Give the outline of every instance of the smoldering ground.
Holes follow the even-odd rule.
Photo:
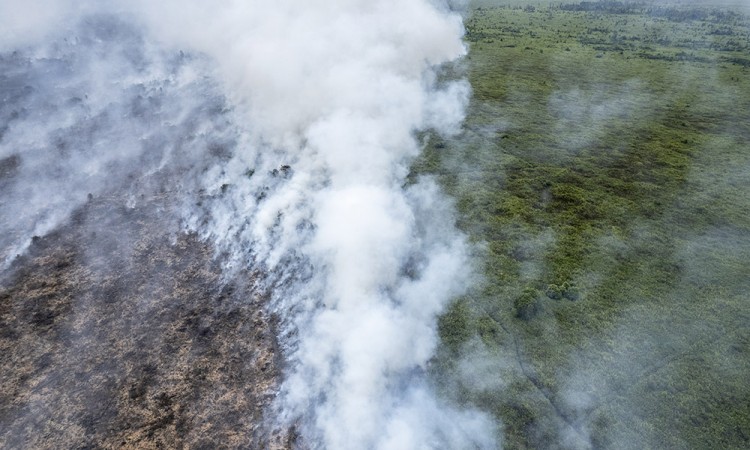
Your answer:
[[[261,425],[278,383],[279,357],[272,318],[264,311],[265,298],[251,285],[258,275],[248,268],[228,282],[210,244],[180,230],[183,205],[207,197],[190,177],[227,158],[232,151],[234,133],[229,124],[227,105],[216,84],[194,73],[206,71],[205,58],[171,50],[160,51],[149,45],[138,28],[119,17],[101,14],[82,18],[65,34],[2,54],[2,162],[0,207],[4,266],[0,283],[1,338],[0,417],[3,448],[210,446],[261,447],[286,444],[283,436],[274,437]]]
[[[3,54],[2,146],[3,184],[4,194],[0,203],[2,214],[2,254],[6,264],[25,249],[33,236],[45,234],[68,219],[73,209],[86,201],[89,195],[107,195],[113,192],[126,193],[136,199],[141,195],[184,189],[193,191],[197,186],[188,173],[198,173],[211,161],[229,155],[233,139],[226,115],[221,113],[226,104],[215,86],[195,76],[194,71],[203,69],[199,59],[194,60],[178,51],[161,52],[148,45],[136,28],[113,16],[90,16],[81,21],[73,33],[36,47],[24,48]],[[157,174],[186,174],[177,184],[170,184],[171,179]]]
[[[264,427],[264,412],[272,402],[279,378],[278,353],[273,319],[263,309],[265,300],[251,285],[257,274],[246,272],[235,282],[223,283],[221,265],[212,258],[213,249],[193,235],[174,235],[177,224],[165,218],[174,197],[146,198],[133,208],[126,207],[122,197],[96,198],[74,211],[74,221],[33,242],[25,255],[14,262],[11,275],[5,274],[0,285],[2,335],[0,339],[2,376],[0,383],[0,432],[4,448],[53,448],[108,447],[151,448],[179,446],[272,448],[289,444],[286,435],[271,436],[272,426]]]

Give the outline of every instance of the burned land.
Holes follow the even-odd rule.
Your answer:
[[[287,438],[264,427],[264,412],[272,401],[278,382],[279,354],[274,333],[275,319],[265,311],[265,297],[253,289],[254,273],[243,272],[226,282],[210,245],[189,234],[178,232],[169,219],[170,197],[164,196],[142,201],[138,206],[129,207],[117,196],[94,198],[74,212],[72,222],[43,237],[35,237],[27,254],[20,256],[4,274],[0,286],[0,437],[4,448],[234,448],[285,447]]]

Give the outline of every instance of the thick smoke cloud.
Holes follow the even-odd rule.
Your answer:
[[[421,374],[436,346],[435,318],[445,304],[460,291],[467,267],[465,242],[451,227],[452,219],[436,187],[424,181],[406,191],[402,189],[410,160],[420,151],[413,131],[433,126],[448,131],[460,120],[468,89],[462,82],[438,88],[431,68],[463,54],[460,18],[423,1],[405,2],[338,2],[234,6],[232,21],[202,22],[207,36],[180,36],[177,30],[163,30],[166,36],[189,39],[193,46],[215,56],[246,113],[260,153],[240,156],[253,167],[234,161],[208,188],[232,184],[233,190],[208,215],[208,229],[214,236],[224,237],[229,253],[249,254],[272,275],[277,308],[289,319],[291,369],[279,405],[290,421],[299,420],[311,444],[328,448],[494,447],[487,421],[479,414],[454,411],[434,399]],[[234,183],[249,168],[253,173],[248,182]],[[196,12],[187,11],[187,22]]]
[[[261,284],[271,292],[273,309],[282,317],[288,371],[277,406],[280,420],[301,428],[303,444],[314,448],[495,448],[494,427],[482,413],[454,408],[436,397],[424,372],[437,344],[435,318],[452,298],[462,293],[470,274],[465,238],[454,229],[451,205],[428,178],[405,187],[410,163],[421,149],[414,132],[432,128],[447,134],[458,129],[470,89],[464,81],[440,82],[434,69],[464,55],[461,18],[446,5],[427,0],[389,1],[287,1],[235,1],[219,6],[197,2],[127,2],[96,5],[56,3],[48,16],[34,16],[18,2],[8,8],[19,20],[3,36],[2,49],[13,49],[22,42],[64,35],[77,23],[89,30],[92,15],[114,14],[140,31],[132,37],[112,38],[117,51],[97,51],[98,36],[79,54],[91,60],[77,66],[78,97],[97,91],[97,103],[87,106],[106,120],[89,141],[75,143],[92,154],[56,158],[50,137],[41,145],[22,146],[26,135],[50,136],[15,126],[3,140],[3,156],[14,148],[41,148],[40,153],[20,153],[21,170],[29,170],[25,160],[39,161],[38,174],[52,173],[50,165],[64,161],[66,176],[45,180],[46,192],[65,192],[68,200],[37,208],[55,218],[33,227],[35,234],[47,232],[91,192],[100,192],[115,179],[131,180],[128,174],[166,170],[184,177],[177,188],[185,191],[184,225],[214,242],[229,262],[226,266],[250,264],[267,274]],[[152,118],[154,96],[124,95],[123,80],[158,93],[164,79],[180,109]],[[140,32],[176,55],[181,49],[213,64],[189,64],[177,72],[159,66],[171,61],[143,42]],[[53,107],[42,121],[56,129],[75,126],[66,122],[71,106]],[[233,110],[229,115],[209,80],[215,73]],[[39,197],[24,197],[20,186],[13,196],[30,205],[40,205]],[[142,99],[143,119],[133,112],[133,99]],[[191,121],[189,111],[202,111],[201,121]],[[42,64],[43,56],[30,56],[31,65]],[[188,144],[180,134],[192,126]],[[7,211],[19,209],[18,203],[5,203]],[[39,123],[27,120],[24,125],[38,130]],[[230,115],[239,130],[223,122]],[[10,227],[30,229],[26,221]],[[209,161],[201,156],[200,149],[213,156]],[[219,98],[212,107],[205,98]],[[58,78],[50,75],[49,82],[58,85]]]

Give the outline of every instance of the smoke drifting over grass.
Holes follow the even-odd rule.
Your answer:
[[[26,14],[18,1],[10,7],[19,21],[3,35],[2,49],[21,48],[23,40],[57,36],[53,43],[33,46],[23,63],[13,62],[17,54],[5,53],[2,61],[14,69],[5,72],[4,82],[40,87],[11,89],[12,95],[28,95],[25,112],[2,110],[8,124],[2,139],[3,186],[11,190],[1,206],[4,215],[18,215],[5,225],[11,240],[3,243],[3,257],[13,258],[34,235],[49,232],[92,194],[123,186],[138,194],[169,189],[185,191],[185,226],[214,241],[231,265],[251,265],[267,275],[261,283],[273,296],[273,308],[282,318],[288,369],[277,406],[279,420],[300,427],[303,445],[315,448],[495,448],[495,430],[484,414],[452,408],[435,396],[424,373],[437,344],[435,318],[453,297],[462,293],[469,275],[466,239],[453,228],[453,210],[434,183],[424,178],[405,188],[409,165],[420,149],[414,132],[431,128],[447,134],[458,128],[470,90],[465,82],[439,82],[434,69],[464,54],[461,17],[443,3],[423,0],[371,2],[335,1],[232,2],[219,8],[194,2],[127,3],[98,6],[55,4],[49,17]],[[169,173],[176,186],[159,186],[160,175]],[[52,27],[52,18],[68,17]],[[221,89],[210,80],[217,74]],[[234,109],[227,112],[225,97]]]

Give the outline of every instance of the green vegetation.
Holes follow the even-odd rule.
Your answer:
[[[539,291],[533,288],[528,287],[523,290],[521,295],[514,301],[514,308],[516,312],[516,317],[525,320],[529,320],[536,316],[540,309],[540,298]]]
[[[431,136],[413,172],[434,174],[456,200],[460,226],[476,242],[486,281],[446,313],[439,324],[446,350],[435,363],[444,374],[458,371],[469,348],[502,362],[494,376],[504,381],[493,388],[467,385],[449,391],[460,401],[477,404],[502,421],[506,448],[747,448],[750,444],[750,254],[750,23],[745,15],[728,10],[618,2],[590,2],[525,6],[495,6],[487,2],[476,5],[466,23],[470,52],[464,65],[474,93],[464,131],[453,138]]]

